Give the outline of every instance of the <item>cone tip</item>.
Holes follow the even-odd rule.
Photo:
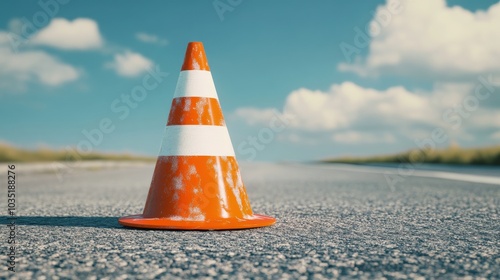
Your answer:
[[[201,70],[210,71],[210,70],[202,42],[189,42],[186,51],[184,62],[182,66],[181,71],[188,70]]]

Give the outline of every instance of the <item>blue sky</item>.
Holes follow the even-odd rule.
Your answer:
[[[203,41],[236,153],[241,160],[309,160],[334,156],[383,154],[414,148],[424,144],[446,147],[453,143],[466,147],[498,144],[500,140],[500,12],[499,1],[460,1],[426,0],[413,3],[406,0],[382,1],[168,1],[119,1],[48,1],[2,1],[0,12],[0,93],[1,141],[28,148],[44,146],[55,148],[75,147],[83,141],[90,141],[83,132],[98,129],[102,120],[114,129],[91,143],[91,150],[155,155],[158,151],[187,42]],[[122,100],[122,95],[130,95],[149,73],[146,69],[157,68],[170,74],[131,107]],[[116,109],[121,106],[129,107],[127,114]]]

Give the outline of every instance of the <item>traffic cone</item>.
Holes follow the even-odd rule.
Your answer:
[[[119,218],[119,223],[128,227],[156,229],[205,230],[219,230],[253,228],[273,225],[276,219],[263,215],[253,214],[245,188],[241,178],[239,168],[225,122],[202,43],[198,42],[189,42],[173,99],[160,153],[158,157],[143,214]]]

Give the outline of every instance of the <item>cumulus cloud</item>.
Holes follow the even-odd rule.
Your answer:
[[[482,110],[478,110],[478,112],[474,112],[474,116],[470,121],[470,123],[475,126],[473,127],[480,128],[491,128],[500,129],[500,110],[496,109],[484,109]]]
[[[340,63],[338,69],[345,71],[352,71],[362,75],[379,74],[387,73],[414,76],[428,75],[434,78],[447,78],[471,76],[487,73],[500,73],[500,39],[500,7],[500,3],[494,4],[485,11],[472,12],[458,6],[448,7],[445,0],[401,0],[402,10],[399,14],[391,16],[386,26],[379,29],[379,33],[372,32],[368,55],[364,58],[357,57],[355,64]],[[387,17],[388,4],[378,7],[370,26],[378,25],[377,19]]]
[[[284,108],[284,112],[294,117],[292,124],[298,128],[311,131],[330,130],[351,127],[356,124],[362,125],[372,122],[376,119],[383,119],[385,124],[397,123],[404,121],[420,122],[427,123],[432,122],[435,116],[429,106],[429,100],[424,97],[412,93],[402,87],[393,87],[383,91],[361,87],[351,82],[345,82],[338,85],[333,85],[328,92],[314,91],[304,88],[294,91],[287,97]]]
[[[424,95],[411,92],[403,87],[392,87],[385,90],[380,90],[365,88],[351,82],[344,82],[340,84],[334,84],[327,92],[302,88],[291,92],[286,99],[282,112],[291,119],[290,125],[294,128],[306,131],[330,131],[351,128],[357,126],[361,127],[374,123],[395,126],[408,122],[429,124],[434,122],[438,117],[433,101]],[[273,109],[241,108],[236,111],[250,124],[263,123],[272,113]],[[454,95],[458,94],[459,85],[441,85],[439,90],[454,90]]]
[[[392,143],[396,141],[396,138],[390,133],[372,133],[353,131],[344,132],[336,133],[332,136],[332,140],[336,142],[345,143],[347,144],[352,143]]]
[[[79,71],[71,65],[65,63],[43,51],[33,51],[13,52],[10,47],[0,46],[0,86],[4,88],[17,89],[24,89],[27,82],[38,82],[45,85],[52,86],[58,86],[78,79],[80,75]]]
[[[3,45],[7,45],[10,41],[8,33],[4,31],[0,31],[0,46]]]
[[[271,118],[277,115],[285,116],[289,121],[288,128],[295,133],[299,132],[305,135],[315,135],[319,137],[330,134],[330,139],[337,142],[350,143],[371,143],[378,142],[391,143],[396,141],[395,134],[412,139],[420,137],[429,133],[429,129],[440,126],[450,131],[450,135],[459,137],[466,134],[466,129],[490,129],[500,127],[500,111],[496,109],[483,108],[478,105],[488,101],[479,99],[474,94],[475,84],[467,83],[438,83],[430,90],[412,90],[399,86],[380,90],[363,87],[351,82],[344,82],[340,84],[333,84],[328,91],[312,90],[304,88],[293,91],[286,97],[281,113],[271,108],[262,109],[250,107],[240,108],[235,111],[236,115],[250,125],[268,125]],[[295,142],[299,138],[289,139]]]
[[[165,39],[159,37],[159,36],[151,34],[140,32],[135,34],[136,39],[140,41],[145,43],[154,44],[162,46],[166,46],[168,43],[169,42]]]
[[[147,58],[138,53],[133,52],[129,51],[124,51],[126,52],[120,54],[116,54],[113,61],[106,64],[105,63],[105,67],[115,70],[118,75],[126,77],[135,77],[146,71],[153,66],[153,62]]]
[[[495,133],[491,134],[491,138],[495,140],[499,140],[500,142],[500,131],[496,131],[498,132],[493,132]]]
[[[98,24],[94,20],[86,18],[77,18],[72,21],[62,18],[54,18],[47,27],[44,28],[34,35],[31,41],[33,44],[50,46],[56,48],[67,50],[82,50],[95,49],[101,47],[103,44],[103,40],[99,30]]]

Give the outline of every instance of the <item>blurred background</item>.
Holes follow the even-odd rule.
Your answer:
[[[256,1],[234,0],[196,1],[108,1],[43,0],[39,1],[2,1],[0,12],[0,161],[76,160],[81,159],[153,159],[158,151],[187,43],[191,41],[203,41],[237,157],[249,161],[299,161],[326,160],[349,162],[366,161],[394,162],[411,159],[433,163],[500,164],[500,5],[499,1],[431,0],[409,1]]]

